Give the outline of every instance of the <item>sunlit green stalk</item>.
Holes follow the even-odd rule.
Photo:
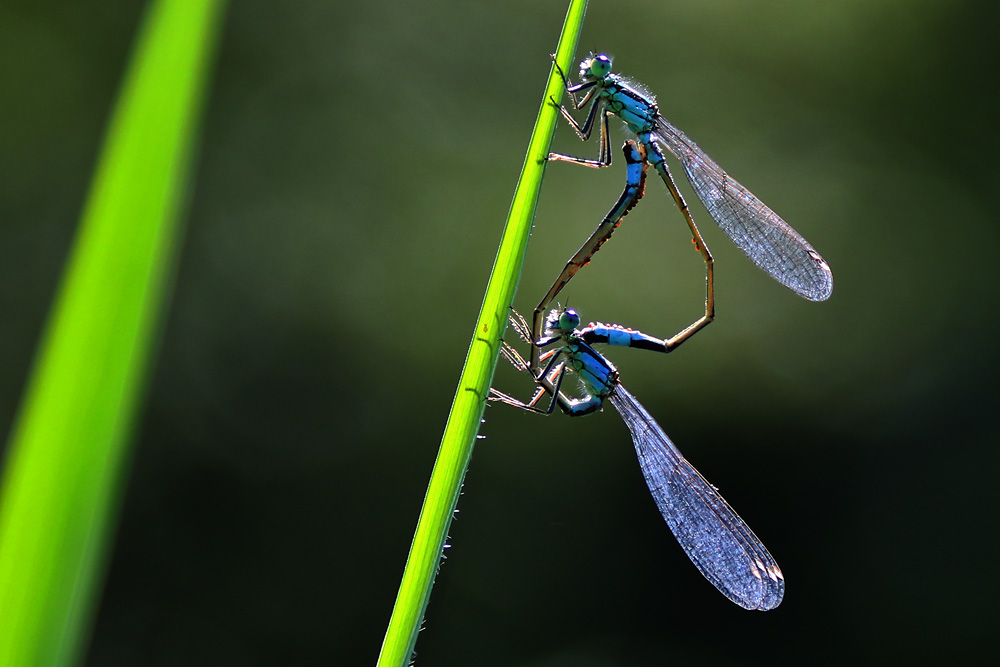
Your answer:
[[[499,353],[501,338],[515,293],[524,258],[547,156],[559,111],[549,100],[562,98],[563,81],[552,67],[504,231],[437,456],[378,663],[380,667],[403,667],[409,663],[438,568],[439,561],[481,420]],[[586,0],[571,0],[556,53],[557,63],[567,72],[576,49],[586,7]]]

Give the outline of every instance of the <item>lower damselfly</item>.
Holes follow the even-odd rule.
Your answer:
[[[748,610],[770,610],[780,605],[784,591],[784,578],[775,560],[757,537],[710,483],[690,464],[646,410],[621,384],[615,366],[592,346],[598,343],[644,348],[650,338],[641,333],[613,325],[592,324],[580,329],[580,317],[571,309],[552,310],[546,321],[545,338],[536,342],[541,348],[552,347],[542,356],[547,363],[542,373],[534,379],[538,386],[531,400],[524,402],[491,388],[491,399],[534,412],[550,414],[556,405],[569,416],[581,416],[597,411],[608,401],[618,411],[630,431],[644,477],[661,514],[684,551],[702,574],[731,601]],[[528,362],[505,341],[502,354],[520,371],[529,371]],[[565,393],[561,387],[567,374],[577,375],[584,393],[577,399]],[[531,334],[526,321],[514,312],[509,320],[517,333],[526,341]],[[539,407],[544,395],[550,398],[546,407]]]
[[[646,158],[658,173],[692,229],[696,228],[687,207],[670,174],[661,147],[677,158],[698,198],[718,225],[753,262],[776,280],[804,298],[820,302],[829,298],[833,288],[832,272],[828,264],[804,238],[752,193],[731,177],[687,136],[660,114],[655,97],[628,79],[611,71],[612,61],[608,56],[590,54],[580,65],[580,83],[574,83],[559,69],[574,110],[580,110],[591,104],[589,112],[582,125],[577,122],[567,108],[553,101],[581,140],[588,141],[596,123],[600,124],[600,151],[597,161],[554,153],[548,155],[549,160],[570,162],[592,167],[605,167],[612,164],[608,123],[609,116],[618,116],[635,136],[646,152]]]

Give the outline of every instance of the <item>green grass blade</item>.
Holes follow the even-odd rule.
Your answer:
[[[143,393],[154,340],[166,301],[204,90],[224,5],[220,0],[160,0],[150,4],[109,127],[71,254],[47,325],[10,440],[0,488],[0,665],[64,665],[79,662],[98,595],[106,552],[125,475],[129,437]]]
[[[480,423],[499,353],[500,343],[522,268],[547,156],[559,113],[549,99],[562,99],[563,83],[553,67],[546,88],[481,309],[429,483],[393,611],[378,661],[379,667],[404,666],[409,663],[423,617]],[[569,71],[576,48],[586,8],[586,0],[573,0],[567,13],[556,54],[557,61],[564,71]]]

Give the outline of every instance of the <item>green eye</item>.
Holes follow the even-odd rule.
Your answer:
[[[579,316],[573,309],[567,309],[559,316],[559,328],[564,331],[571,331],[577,328],[580,322]]]
[[[612,60],[607,56],[602,54],[592,59],[590,63],[590,75],[598,79],[603,78],[609,74],[611,70]]]

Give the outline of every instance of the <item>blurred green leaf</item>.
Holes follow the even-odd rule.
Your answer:
[[[10,440],[0,497],[0,665],[58,665],[76,662],[89,628],[125,473],[129,441],[150,365],[151,352],[169,287],[207,75],[217,37],[222,1],[162,0],[149,6],[109,127],[79,229]]]

